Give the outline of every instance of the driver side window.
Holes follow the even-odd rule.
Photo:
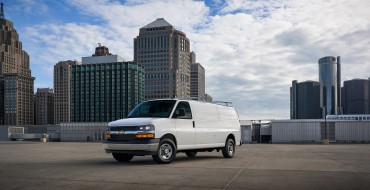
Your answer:
[[[192,119],[192,115],[190,106],[188,102],[179,102],[176,108],[172,118],[183,119]]]

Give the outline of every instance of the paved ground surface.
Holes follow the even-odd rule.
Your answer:
[[[189,159],[181,152],[170,165],[157,165],[150,156],[142,157],[135,157],[130,163],[118,163],[108,154],[104,153],[101,143],[56,143],[0,142],[0,189],[134,189],[265,189],[370,189],[370,144],[334,145],[293,145],[249,144],[237,147],[236,156],[232,159],[224,159],[221,153],[214,152],[208,153],[198,153],[197,158]]]

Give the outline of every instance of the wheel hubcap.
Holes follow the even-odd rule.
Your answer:
[[[162,146],[160,148],[160,157],[163,159],[168,159],[172,156],[173,150],[172,152],[172,147],[168,144],[162,144]]]
[[[231,142],[229,142],[228,145],[228,151],[229,155],[233,155],[234,147],[233,143]]]

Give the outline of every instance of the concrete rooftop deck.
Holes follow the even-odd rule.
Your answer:
[[[246,144],[237,148],[235,157],[231,159],[223,158],[221,152],[199,153],[196,158],[190,159],[182,153],[178,154],[174,162],[168,165],[157,165],[150,156],[142,157],[136,157],[129,163],[119,163],[114,160],[111,155],[105,153],[100,143],[62,143],[50,142],[46,143],[32,142],[0,142],[0,186],[1,190],[10,189],[190,189],[309,189],[370,189],[370,144],[304,145],[270,144]]]

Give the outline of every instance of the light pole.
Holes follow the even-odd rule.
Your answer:
[[[326,145],[330,144],[329,143],[328,131],[326,118],[327,112],[326,106],[325,104],[322,108],[324,120],[325,122],[325,135],[324,142],[322,142]]]

